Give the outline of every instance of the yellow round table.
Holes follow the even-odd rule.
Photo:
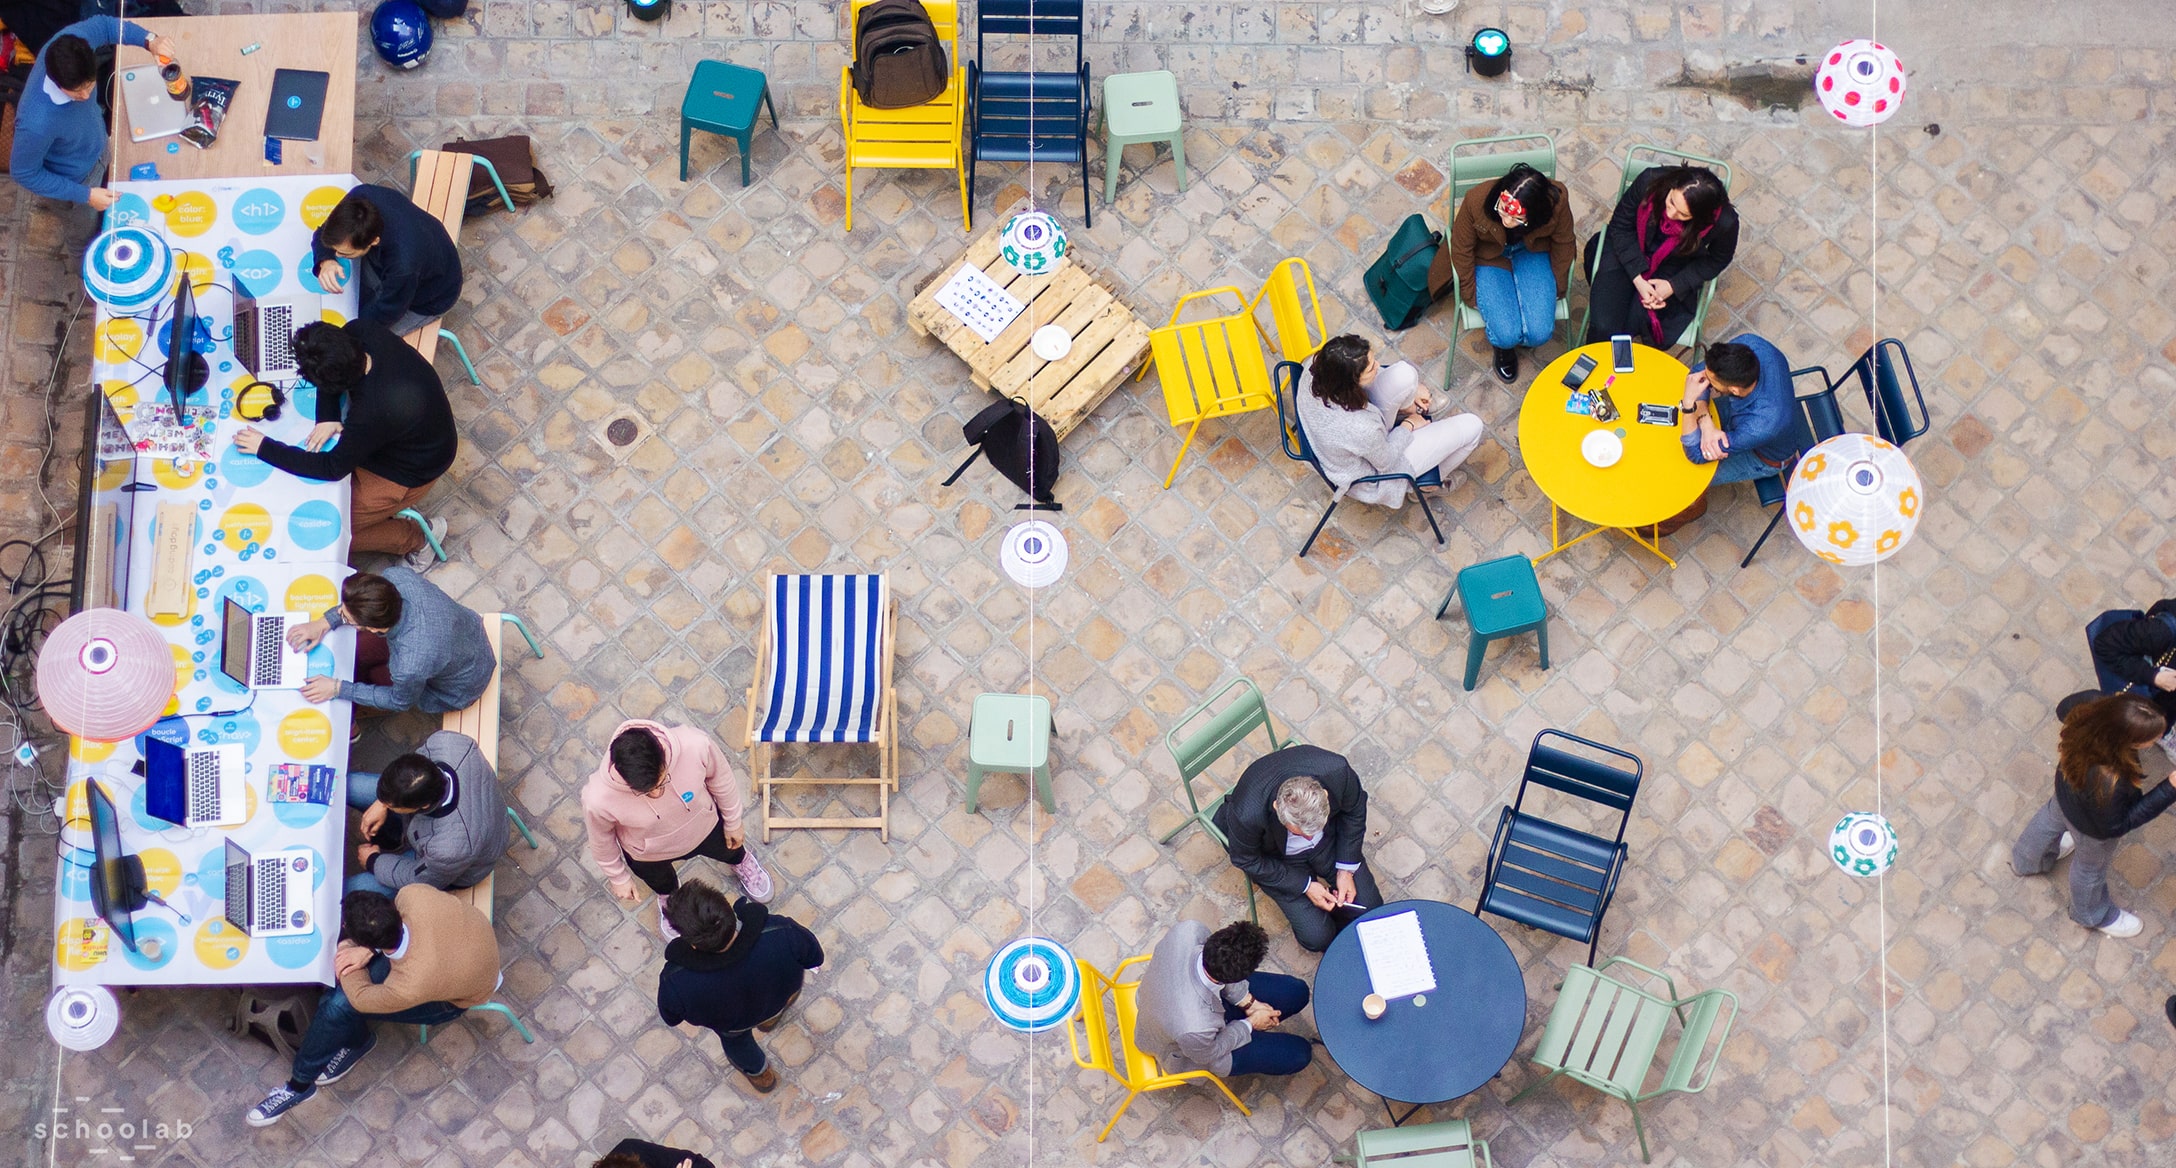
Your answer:
[[[1528,470],[1552,505],[1552,546],[1547,558],[1603,530],[1620,529],[1674,567],[1676,562],[1659,548],[1657,537],[1641,532],[1686,509],[1709,487],[1716,464],[1693,462],[1684,455],[1679,428],[1638,422],[1639,403],[1674,406],[1682,402],[1688,367],[1664,351],[1638,344],[1633,345],[1634,372],[1617,375],[1608,390],[1622,416],[1607,425],[1564,408],[1571,392],[1562,379],[1580,354],[1592,354],[1598,365],[1582,388],[1593,391],[1610,381],[1610,345],[1600,342],[1567,351],[1536,375],[1521,406],[1518,427],[1519,450]],[[1581,448],[1587,435],[1599,429],[1611,430],[1621,438],[1624,452],[1609,468],[1590,465]],[[1567,542],[1559,535],[1559,509],[1596,526]]]

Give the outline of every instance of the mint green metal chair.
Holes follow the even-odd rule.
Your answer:
[[[1172,153],[1180,192],[1187,190],[1181,103],[1174,73],[1164,70],[1106,76],[1102,103],[1097,112],[1099,130],[1103,133],[1106,159],[1105,201],[1110,204],[1115,198],[1124,147],[1137,144],[1151,144],[1168,143]]]
[[[1631,1109],[1644,1160],[1652,1161],[1637,1105],[1671,1093],[1702,1093],[1711,1081],[1738,1009],[1738,998],[1728,990],[1712,989],[1680,999],[1669,976],[1622,957],[1612,957],[1597,968],[1571,966],[1531,1061],[1550,1072],[1514,1096],[1512,1103],[1562,1075],[1626,1102]],[[1680,1024],[1678,1044],[1654,1088],[1645,1087],[1673,1013]],[[1670,995],[1664,998],[1608,976],[1605,972],[1620,964],[1662,981]],[[1712,1037],[1713,1054],[1701,1059]],[[1725,1002],[1729,1007],[1728,1017],[1721,1016]]]
[[[1444,219],[1446,233],[1455,219],[1460,203],[1473,188],[1496,181],[1522,162],[1551,179],[1557,178],[1556,151],[1552,135],[1538,133],[1456,141],[1451,148],[1448,169],[1449,184]],[[1449,296],[1455,311],[1453,327],[1457,334],[1486,327],[1479,309],[1467,306],[1454,268]],[[1455,335],[1446,364],[1445,389],[1452,387],[1458,346]],[[1561,289],[1555,312],[1557,321],[1569,321],[1568,287]],[[1513,142],[1529,144],[1523,149],[1494,149]]]
[[[1472,1136],[1468,1119],[1455,1119],[1430,1124],[1365,1131],[1356,1135],[1356,1155],[1349,1157],[1340,1155],[1337,1159],[1351,1161],[1359,1168],[1493,1168],[1488,1144]]]
[[[1168,844],[1190,826],[1197,824],[1228,851],[1228,840],[1212,819],[1225,796],[1222,791],[1205,805],[1198,800],[1192,782],[1259,727],[1267,733],[1273,750],[1296,744],[1297,738],[1280,739],[1259,688],[1249,679],[1239,676],[1189,711],[1166,734],[1163,741],[1178,770],[1191,811],[1189,817],[1159,841]],[[1250,919],[1259,920],[1254,884],[1247,879]],[[1238,695],[1212,715],[1210,711],[1234,692]]]
[[[966,811],[977,812],[979,793],[985,775],[991,771],[1017,773],[1029,776],[1034,793],[1046,812],[1056,813],[1048,751],[1053,719],[1048,699],[1040,695],[986,693],[977,697],[973,705],[970,729]]]
[[[477,1006],[468,1008],[467,1013],[472,1014],[483,1012],[497,1013],[507,1018],[526,1043],[533,1044],[536,1040],[533,1034],[511,1008],[495,1000],[485,1002]],[[420,1046],[428,1046],[431,1026],[427,1024],[420,1024],[418,1042]],[[503,986],[503,972],[499,978],[498,986]]]
[[[1627,153],[1616,198],[1612,200],[1611,210],[1645,170],[1654,165],[1700,165],[1716,171],[1728,194],[1733,190],[1733,174],[1728,162],[1643,143],[1632,146]],[[1703,347],[1699,336],[1715,290],[1715,281],[1711,280],[1702,286],[1693,317],[1685,330],[1672,344],[1687,348],[1697,360]],[[1606,243],[1606,216],[1604,229],[1596,235],[1592,255],[1599,258]],[[1579,336],[1585,338],[1591,317],[1591,301],[1582,320]]]
[[[1442,620],[1454,598],[1460,600],[1471,631],[1463,687],[1468,691],[1474,690],[1489,642],[1533,631],[1539,635],[1539,667],[1548,670],[1547,607],[1530,559],[1522,555],[1512,555],[1470,566],[1460,571],[1435,616]]]

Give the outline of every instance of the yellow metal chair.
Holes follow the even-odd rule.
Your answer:
[[[1140,1052],[1134,1042],[1138,981],[1117,981],[1130,967],[1147,964],[1151,955],[1140,955],[1123,960],[1112,975],[1106,975],[1084,960],[1078,962],[1083,988],[1077,1013],[1067,1019],[1067,1032],[1076,1062],[1081,1068],[1106,1072],[1129,1090],[1127,1096],[1096,1138],[1102,1142],[1140,1093],[1183,1085],[1190,1080],[1206,1080],[1215,1085],[1246,1117],[1252,1113],[1216,1074],[1203,1070],[1171,1074],[1162,1072],[1154,1057]],[[1111,1024],[1115,1017],[1120,1048],[1114,1050],[1111,1041]],[[1106,1007],[1105,993],[1111,998]]]
[[[1282,361],[1302,362],[1319,350],[1328,339],[1310,270],[1303,258],[1289,258],[1280,262],[1249,305],[1250,314],[1256,311],[1266,298],[1271,307],[1272,320]],[[1300,297],[1303,280],[1307,300],[1303,303]],[[1307,323],[1310,309],[1313,317],[1313,328]]]
[[[1275,393],[1256,320],[1242,291],[1232,285],[1186,294],[1174,311],[1171,324],[1150,332],[1152,353],[1172,425],[1189,427],[1183,444],[1163,485],[1168,490],[1203,420],[1273,408]],[[1178,318],[1193,300],[1230,293],[1240,304],[1239,310],[1229,315],[1181,324]]]
[[[842,67],[840,100],[845,144],[845,227],[852,230],[853,171],[857,168],[954,169],[958,176],[964,227],[969,221],[969,197],[964,145],[964,121],[967,85],[958,50],[958,0],[924,0],[923,4],[946,47],[947,57],[954,65],[952,79],[943,94],[929,103],[904,109],[876,109],[862,104],[852,85],[850,65]],[[848,17],[851,25],[871,0],[853,0]]]

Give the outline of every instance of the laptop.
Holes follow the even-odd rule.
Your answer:
[[[311,620],[307,613],[293,612],[257,614],[230,598],[224,600],[219,668],[229,679],[248,689],[299,689],[306,677],[307,653],[294,648],[287,639],[288,629]]]
[[[146,809],[153,817],[187,827],[228,826],[244,823],[248,819],[244,751],[238,742],[198,748],[182,747],[149,734],[144,739]]]
[[[306,848],[290,848],[265,856],[254,856],[231,839],[225,844],[225,919],[246,935],[260,938],[308,933],[314,928],[312,908],[314,855]]]
[[[283,69],[275,70],[267,113],[264,133],[267,138],[301,141],[314,141],[318,139],[330,77],[326,71]]]
[[[124,95],[123,107],[127,116],[130,139],[136,143],[178,134],[189,122],[186,99],[177,99],[170,95],[156,64],[146,64],[121,71],[121,85]]]
[[[293,346],[294,333],[303,325],[319,320],[321,315],[321,297],[308,293],[298,293],[272,303],[262,303],[246,297],[237,298],[233,322],[233,348],[238,359],[253,376],[267,382],[293,381],[300,376]]]

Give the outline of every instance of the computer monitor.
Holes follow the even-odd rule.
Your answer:
[[[185,420],[184,406],[189,395],[208,381],[209,367],[204,358],[194,352],[194,338],[198,319],[191,281],[185,269],[179,279],[170,320],[164,382],[177,425]]]
[[[75,568],[70,597],[73,611],[125,607],[130,593],[131,552],[133,544],[133,501],[141,490],[155,489],[153,484],[139,481],[137,450],[104,392],[89,394],[76,524]]]
[[[124,851],[120,833],[120,820],[115,806],[96,779],[85,779],[92,830],[94,862],[89,886],[95,912],[107,922],[113,933],[131,952],[139,952],[133,925],[133,912],[145,905],[145,880],[141,859]]]

